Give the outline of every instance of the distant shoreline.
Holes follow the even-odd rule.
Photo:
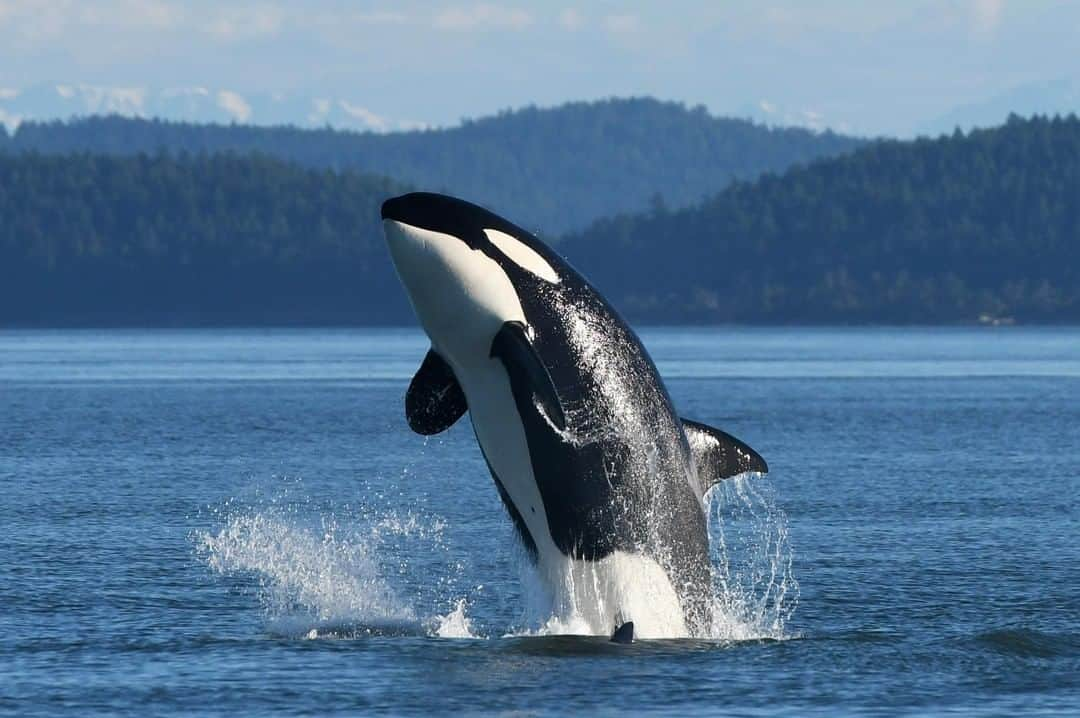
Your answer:
[[[0,332],[15,331],[140,331],[235,330],[239,331],[284,330],[340,330],[373,329],[422,331],[418,324],[394,323],[265,323],[247,322],[225,323],[120,323],[72,323],[22,323],[0,324]],[[815,322],[693,323],[684,322],[666,323],[637,323],[629,320],[635,330],[678,329],[936,329],[954,329],[1019,330],[1035,328],[1080,328],[1080,322],[1074,320],[1062,321],[1018,322],[997,324],[985,323],[974,320],[967,322]]]

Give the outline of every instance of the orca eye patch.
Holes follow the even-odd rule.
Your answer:
[[[553,267],[537,252],[513,236],[499,230],[487,228],[483,230],[489,241],[508,258],[524,269],[538,277],[550,283],[557,284],[561,281]]]

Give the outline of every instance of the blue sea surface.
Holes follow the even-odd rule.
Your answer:
[[[720,611],[716,638],[614,645],[601,638],[556,636],[535,608],[535,585],[466,420],[430,440],[410,433],[403,415],[403,393],[428,344],[418,330],[6,331],[0,339],[0,711],[10,715],[370,714],[656,715],[1079,714],[1080,703],[1080,329],[1015,327],[947,329],[646,329],[641,332],[682,415],[724,428],[760,451],[770,465],[770,476],[727,481],[713,492],[709,506]]]

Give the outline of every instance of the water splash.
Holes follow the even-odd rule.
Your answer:
[[[640,554],[616,552],[597,561],[572,561],[563,557],[540,567],[523,567],[525,594],[529,599],[523,621],[525,635],[549,635],[574,634],[610,636],[614,628],[632,616],[637,625],[636,635],[641,638],[677,638],[689,636],[680,601],[663,570],[657,562]]]
[[[225,575],[246,574],[256,577],[261,599],[274,632],[309,634],[309,630],[325,633],[395,630],[416,622],[414,612],[381,577],[372,553],[369,537],[352,528],[342,527],[333,516],[321,518],[316,526],[306,526],[298,516],[276,506],[225,515],[225,525],[215,532],[200,532],[195,535],[197,547],[211,569]]]
[[[504,634],[509,637],[571,635],[608,635],[619,619],[602,611],[605,606],[634,604],[636,594],[639,615],[651,615],[642,625],[652,627],[656,636],[638,634],[642,638],[702,638],[721,642],[790,639],[787,625],[798,604],[799,588],[793,573],[793,553],[789,542],[787,516],[777,503],[772,483],[762,476],[747,474],[720,483],[706,496],[710,549],[714,572],[712,624],[708,634],[691,636],[683,622],[679,601],[661,590],[667,581],[648,565],[625,562],[614,572],[596,564],[577,562],[556,576],[534,566],[522,556],[519,560],[524,605],[518,627]],[[618,600],[606,594],[623,591]],[[645,611],[640,608],[642,600],[649,606]]]
[[[678,602],[651,590],[657,576],[635,564],[604,568],[585,563],[564,575],[543,575],[520,552],[522,611],[514,629],[505,622],[478,628],[472,609],[485,610],[478,598],[482,585],[463,590],[465,568],[444,540],[445,520],[420,513],[339,508],[335,511],[307,502],[294,486],[274,497],[261,496],[249,504],[230,503],[215,512],[218,528],[193,534],[198,554],[213,571],[250,580],[262,604],[271,634],[308,639],[336,638],[372,635],[427,635],[448,638],[475,638],[487,635],[536,636],[609,633],[620,617],[603,614],[603,606],[635,604],[625,596],[614,600],[607,592],[639,593],[654,611]],[[798,585],[793,575],[786,516],[777,505],[772,485],[764,478],[743,476],[720,483],[707,497],[708,522],[715,577],[714,625],[708,639],[731,641],[787,638],[786,625],[798,603]],[[650,622],[659,628],[658,638],[688,637],[677,613],[654,616]],[[419,555],[428,562],[421,567],[410,564]]]
[[[720,482],[706,496],[708,525],[715,580],[713,622],[713,638],[722,640],[787,639],[786,626],[798,604],[799,586],[793,572],[793,553],[789,539],[787,516],[777,504],[773,484],[759,475],[748,473]]]
[[[471,620],[467,614],[467,600],[463,598],[458,600],[453,610],[445,615],[436,616],[434,631],[435,635],[442,638],[477,638]]]

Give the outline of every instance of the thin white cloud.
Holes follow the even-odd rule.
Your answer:
[[[585,19],[579,10],[572,8],[566,8],[559,13],[558,20],[560,26],[567,31],[575,32],[582,29],[585,25]]]
[[[141,24],[158,28],[172,28],[182,23],[184,19],[184,14],[181,8],[169,3],[156,0],[135,0],[129,3],[130,9],[134,12],[129,12],[127,16],[136,18]]]
[[[252,112],[251,107],[241,95],[235,92],[228,90],[222,90],[217,93],[217,104],[235,120],[241,122],[245,122],[250,119]]]
[[[0,19],[4,30],[11,31],[17,46],[31,46],[54,41],[62,34],[71,21],[72,14],[78,14],[68,0],[58,0],[54,4],[43,0],[9,0],[0,4]]]
[[[124,28],[158,30],[176,28],[184,22],[185,13],[182,5],[162,0],[121,0],[113,3],[79,3],[77,12],[69,13],[68,18],[71,24],[88,25],[110,29]]]
[[[161,98],[170,99],[181,97],[208,97],[210,93],[207,88],[199,86],[191,87],[175,87],[165,88],[160,91]]]
[[[766,7],[762,17],[768,25],[785,27],[801,25],[805,27],[805,20],[801,18],[798,10],[792,8],[779,6]]]
[[[434,19],[434,25],[437,29],[456,31],[470,31],[499,29],[514,30],[522,30],[532,25],[535,18],[528,12],[518,8],[507,8],[490,4],[478,4],[467,7],[452,7],[437,13]]]
[[[604,22],[604,28],[610,33],[620,35],[632,34],[641,29],[641,22],[639,16],[632,14],[618,14],[605,17]]]
[[[279,6],[266,4],[223,8],[210,17],[202,26],[203,31],[222,40],[226,41],[276,35],[284,25],[285,13]]]
[[[184,5],[171,0],[113,0],[109,2],[76,2],[69,0],[1,0],[0,5],[0,23],[16,30],[27,40],[38,40],[58,35],[73,29],[92,27],[105,30],[146,29],[155,30],[175,28],[184,23],[185,13]]]
[[[1004,4],[1003,0],[973,0],[971,8],[974,29],[976,33],[983,34],[993,33],[1000,24]]]
[[[349,22],[361,25],[395,25],[404,24],[410,21],[410,17],[404,13],[391,11],[376,11],[372,12],[365,12],[350,14],[344,19]]]

